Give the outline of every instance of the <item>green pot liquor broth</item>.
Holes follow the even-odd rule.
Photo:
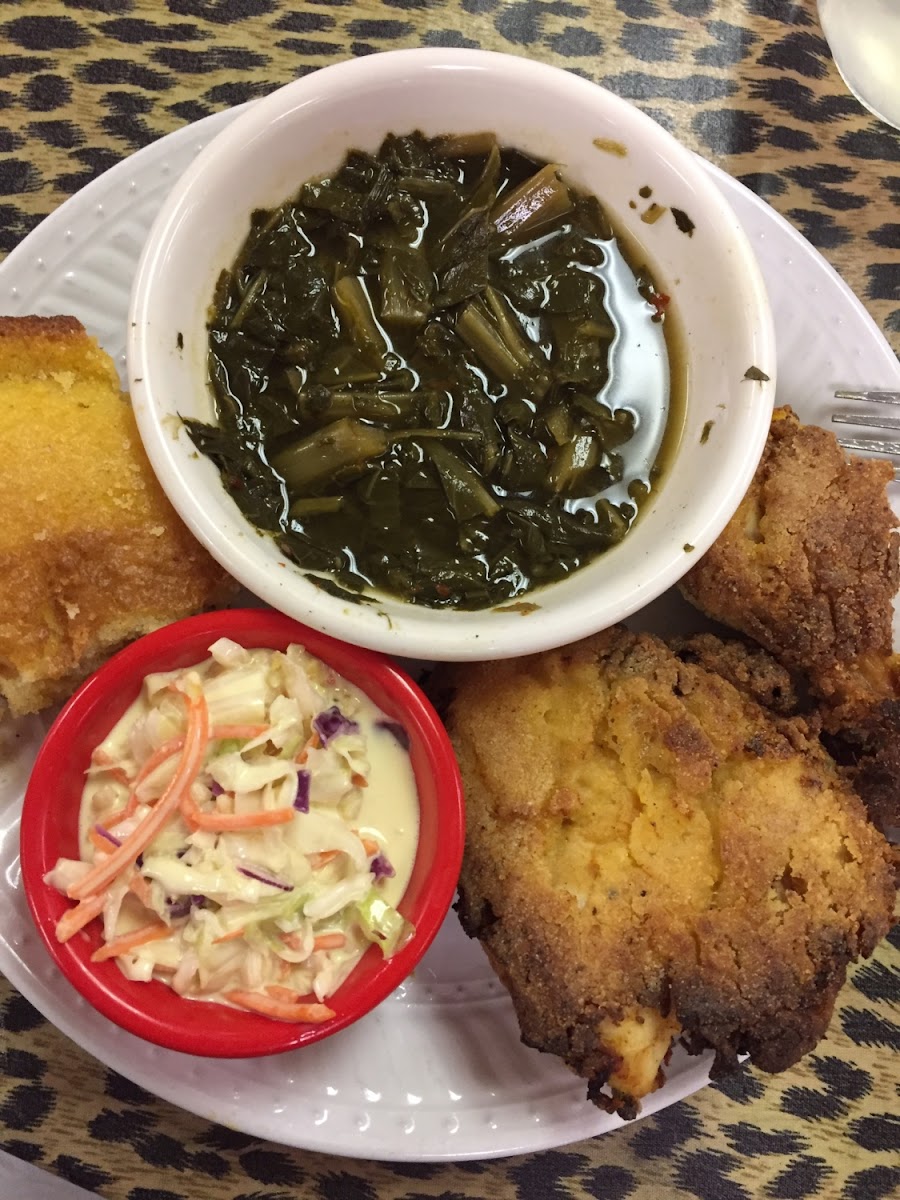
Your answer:
[[[667,341],[666,301],[594,197],[568,186],[557,167],[502,148],[489,133],[430,139],[389,135],[375,155],[352,150],[332,177],[308,182],[278,210],[256,212],[236,263],[219,279],[209,322],[209,364],[218,424],[185,423],[196,446],[214,460],[232,497],[252,524],[274,535],[284,555],[307,571],[328,573],[342,594],[373,588],[419,604],[476,609],[502,604],[573,572],[621,540],[634,522],[680,429],[683,382]]]

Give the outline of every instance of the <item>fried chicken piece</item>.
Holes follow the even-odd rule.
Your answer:
[[[884,491],[893,474],[889,462],[847,456],[829,431],[801,424],[789,408],[776,410],[766,448],[750,488],[725,531],[679,585],[685,596],[708,616],[753,638],[789,670],[801,674],[820,703],[828,746],[842,762],[857,769],[859,788],[881,826],[900,824],[900,658],[892,654],[892,605],[899,583],[897,522]]]
[[[803,713],[801,704],[792,675],[765,651],[749,643],[735,639],[726,640],[708,633],[667,639],[667,644],[682,662],[698,664],[708,671],[719,675],[770,712],[782,716],[805,715],[809,725],[810,714]]]
[[[0,317],[0,556],[0,706],[19,716],[62,700],[112,652],[127,641],[164,624],[228,599],[235,583],[195,540],[169,504],[146,459],[127,398],[123,397],[113,362],[73,317]]]
[[[744,1051],[763,1069],[777,1072],[793,1064],[823,1036],[850,959],[870,953],[889,927],[894,897],[890,847],[867,820],[862,804],[803,721],[778,718],[699,662],[683,661],[656,637],[615,628],[566,648],[526,658],[442,668],[438,687],[451,695],[446,719],[462,770],[467,804],[467,839],[457,907],[466,932],[479,939],[513,999],[524,1043],[558,1055],[588,1082],[588,1096],[599,1105],[633,1117],[640,1099],[660,1085],[672,1040],[681,1034],[691,1049],[715,1048],[717,1070],[731,1069]],[[764,679],[759,662],[739,669],[739,651],[731,648],[726,658],[745,679]]]

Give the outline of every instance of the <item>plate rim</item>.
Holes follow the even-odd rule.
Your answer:
[[[549,1149],[625,1127],[622,1123],[610,1126],[608,1117],[585,1102],[579,1116],[547,1126],[535,1124],[530,1138],[520,1129],[510,1130],[500,1146],[456,1148],[450,1135],[434,1140],[442,1142],[425,1152],[407,1147],[400,1141],[374,1146],[365,1135],[348,1142],[342,1129],[337,1135],[344,1144],[337,1146],[334,1138],[305,1137],[285,1143],[300,1149],[346,1157],[420,1163],[481,1160]],[[31,274],[29,256],[64,235],[69,217],[87,210],[97,194],[127,183],[128,175],[170,155],[180,155],[192,138],[197,140],[194,154],[248,105],[221,111],[167,134],[118,162],[67,199],[36,226],[0,263],[0,287],[21,272]],[[244,1120],[241,1124],[209,1110],[214,1106],[208,1096],[206,1108],[194,1103],[195,1084],[188,1102],[179,1097],[179,1083],[166,1088],[162,1079],[147,1086],[146,1073],[123,1070],[91,1037],[85,1039],[79,1027],[79,1006],[69,1004],[65,986],[51,1018],[34,996],[42,993],[42,985],[7,939],[5,928],[0,929],[0,968],[9,980],[58,1030],[81,1046],[88,1039],[92,1048],[86,1051],[103,1065],[122,1074],[165,1101],[187,1108],[201,1119],[228,1124],[255,1136],[271,1140],[274,1131],[265,1128],[265,1121]],[[768,232],[775,233],[812,262],[823,275],[823,285],[834,291],[834,306],[852,310],[855,319],[862,322],[882,353],[882,373],[900,382],[900,362],[872,315],[838,272],[785,217],[722,168],[697,155],[731,204],[736,197]],[[641,1116],[649,1116],[700,1090],[708,1080],[709,1054],[690,1061],[679,1077],[644,1101]],[[0,818],[3,836],[17,836],[18,816]],[[748,219],[738,204],[737,217],[743,227]],[[187,163],[171,174],[172,185]],[[10,900],[5,890],[0,894],[5,906]],[[274,1136],[283,1141],[283,1130]],[[0,297],[0,312],[6,298]]]

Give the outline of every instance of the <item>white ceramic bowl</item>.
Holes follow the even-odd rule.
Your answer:
[[[574,640],[629,616],[671,586],[720,533],[746,489],[765,442],[774,395],[775,345],[769,305],[756,261],[735,217],[700,161],[648,117],[622,99],[572,74],[522,58],[473,50],[400,50],[340,63],[294,82],[251,105],[202,152],[169,195],[151,231],[138,269],[129,318],[129,373],[136,417],[148,455],[170,500],[200,541],[247,588],[279,610],[334,637],[402,656],[442,660],[490,658],[529,653]],[[435,610],[384,597],[378,604],[347,603],[313,585],[280,554],[273,540],[249,526],[225,491],[213,464],[197,454],[175,415],[213,420],[213,404],[206,378],[206,317],[218,272],[232,263],[248,231],[250,212],[282,203],[305,181],[338,167],[349,148],[375,150],[388,132],[437,134],[488,129],[504,144],[562,164],[568,180],[597,194],[620,228],[640,244],[659,287],[670,294],[685,346],[688,376],[685,424],[679,448],[662,484],[622,543],[567,579],[529,595],[539,607],[532,612]],[[648,204],[638,193],[648,185],[659,205],[683,209],[695,223],[692,235],[679,231],[669,211],[652,225],[640,219]],[[751,365],[769,375],[769,383],[744,380]]]

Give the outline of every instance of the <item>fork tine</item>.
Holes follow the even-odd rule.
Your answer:
[[[900,442],[875,439],[838,438],[838,442],[844,449],[856,452],[867,452],[883,456],[895,456],[900,457]]]
[[[837,437],[838,444],[847,451],[894,459],[893,468],[894,479],[900,482],[900,464],[896,460],[900,459],[900,442],[872,437],[861,438],[847,437]],[[900,418],[894,416],[846,411],[833,412],[831,419],[837,425],[855,425],[861,427],[900,432]],[[840,399],[900,406],[900,391],[879,389],[841,389],[834,392],[835,397]]]
[[[866,439],[838,438],[838,444],[845,450],[856,453],[872,454],[878,457],[887,458],[900,458],[900,442],[893,442],[876,439]],[[900,464],[894,462],[893,467],[893,476],[895,481],[900,481]]]
[[[896,417],[847,412],[834,412],[830,418],[834,424],[855,425],[870,428],[900,431],[900,417]]]
[[[885,404],[900,405],[900,391],[872,389],[864,390],[837,390],[834,394],[837,399],[868,401]]]

